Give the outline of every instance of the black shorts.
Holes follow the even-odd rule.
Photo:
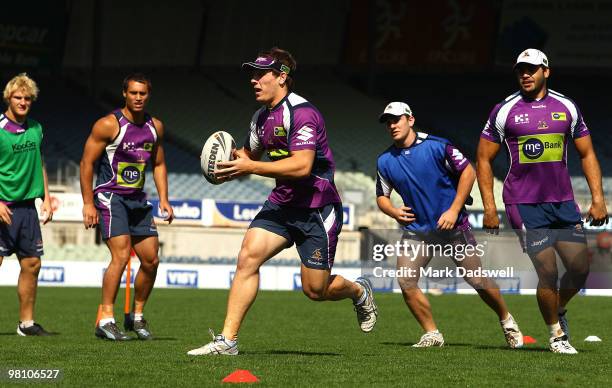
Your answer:
[[[114,193],[105,192],[95,194],[95,205],[98,211],[101,234],[104,240],[120,235],[143,236],[158,236],[156,225],[154,221],[152,210],[152,204],[145,199],[131,198],[122,196]]]
[[[332,269],[338,238],[342,228],[343,213],[341,203],[332,203],[320,208],[297,208],[282,206],[266,201],[260,211],[248,228],[261,228],[281,236],[289,241],[289,246],[295,243],[302,262],[307,268],[322,269]]]
[[[43,244],[38,214],[33,201],[27,201],[14,204],[8,206],[13,213],[11,217],[12,221],[12,225],[0,224],[0,257],[9,256],[14,253],[19,257],[36,257],[40,258],[44,253],[43,248]]]
[[[523,204],[506,204],[506,213],[509,221],[519,238],[523,250],[530,255],[534,255],[560,241],[581,243],[586,244],[586,237],[584,232],[582,219],[575,201],[567,201],[555,203]]]

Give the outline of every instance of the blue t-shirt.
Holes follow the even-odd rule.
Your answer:
[[[390,147],[378,157],[377,166],[377,179],[376,186],[377,196],[390,196],[392,190],[397,191],[402,198],[404,205],[410,207],[415,215],[416,220],[403,228],[410,231],[421,232],[436,231],[439,217],[449,209],[457,193],[457,184],[462,171],[469,165],[469,160],[455,147],[448,140],[423,133],[417,131],[417,138],[411,146],[404,148]],[[463,209],[456,222],[456,229],[469,228],[467,213]]]

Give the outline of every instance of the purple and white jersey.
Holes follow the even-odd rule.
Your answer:
[[[498,143],[505,143],[508,151],[510,162],[509,170],[504,182],[503,201],[507,204],[561,202],[574,199],[567,163],[567,148],[569,139],[574,139],[589,135],[589,131],[577,106],[573,101],[561,94],[549,89],[545,97],[539,100],[525,99],[519,91],[508,97],[493,109],[481,134],[481,138]]]
[[[320,112],[305,99],[294,93],[290,93],[281,102],[271,109],[264,106],[254,113],[250,126],[250,130],[244,146],[248,150],[256,154],[261,154],[265,152],[272,161],[288,157],[291,151],[308,150],[315,150],[315,157],[310,176],[302,179],[276,179],[276,186],[271,193],[268,199],[275,204],[294,207],[313,208],[319,208],[331,203],[341,203],[340,197],[334,183],[335,164],[331,150],[328,145],[324,120]]]
[[[93,193],[108,192],[115,193],[123,196],[140,197],[144,196],[143,189],[145,178],[145,167],[155,149],[157,138],[157,132],[152,117],[146,114],[144,123],[140,125],[130,122],[118,109],[112,112],[118,121],[120,130],[115,139],[107,145],[100,161],[97,173],[97,182]]]

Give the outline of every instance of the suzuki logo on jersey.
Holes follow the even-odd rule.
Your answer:
[[[124,142],[123,145],[123,150],[126,151],[133,151],[135,146],[134,142]]]
[[[296,137],[299,139],[303,141],[303,142],[307,142],[314,136],[312,132],[314,130],[306,126],[304,126],[297,131],[299,135]]]
[[[529,123],[529,115],[528,113],[524,113],[524,114],[515,115],[514,118],[516,124],[525,124]]]
[[[565,112],[552,112],[551,115],[553,121],[567,121],[567,117]]]
[[[166,280],[167,278],[167,285],[170,286],[197,288],[198,284],[198,271],[186,270],[168,270]]]
[[[53,283],[64,283],[64,274],[65,272],[64,267],[58,266],[52,266],[48,267],[41,267],[38,278],[38,282]]]

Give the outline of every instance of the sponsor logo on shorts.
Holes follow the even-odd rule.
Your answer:
[[[533,247],[541,246],[546,243],[549,239],[549,236],[547,236],[543,238],[543,239],[531,242],[530,246],[531,245]]]
[[[198,271],[188,270],[168,270],[166,277],[167,285],[170,286],[180,287],[197,288],[198,286]]]
[[[552,112],[551,115],[553,121],[567,121],[567,116],[565,112]]]
[[[324,260],[321,253],[320,248],[316,248],[313,252],[311,256],[307,261],[309,264],[317,266],[323,266],[324,264]]]

